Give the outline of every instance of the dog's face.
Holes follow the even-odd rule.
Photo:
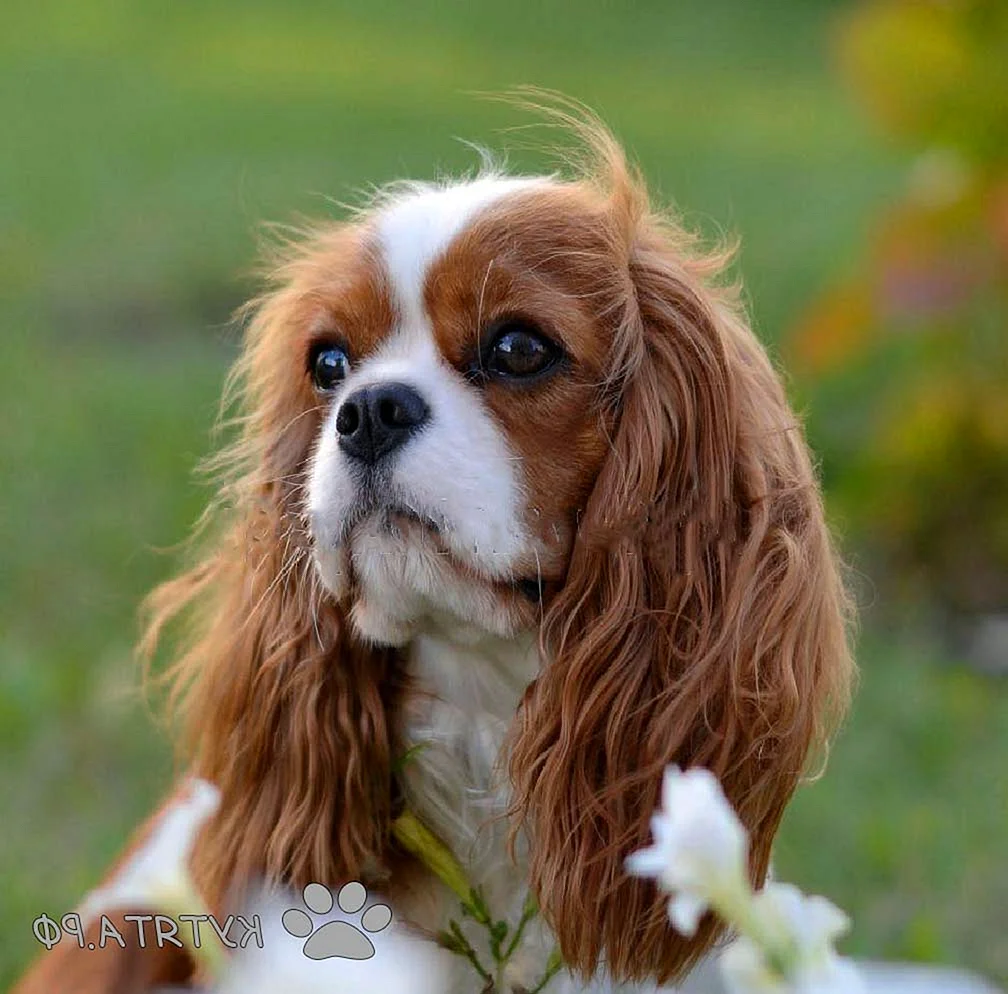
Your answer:
[[[329,594],[348,603],[357,633],[375,643],[399,644],[430,623],[506,636],[535,623],[547,596],[562,582],[578,520],[606,451],[608,418],[599,401],[611,350],[604,317],[616,271],[599,228],[600,204],[544,180],[486,178],[448,188],[410,188],[390,198],[314,260],[317,283],[301,292],[316,305],[291,356],[320,410],[307,494],[308,518],[317,570]]]

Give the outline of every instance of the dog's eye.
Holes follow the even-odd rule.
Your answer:
[[[523,378],[538,375],[554,365],[561,353],[556,345],[531,324],[518,320],[508,320],[499,326],[484,355],[483,368],[490,376],[505,378]]]
[[[345,349],[338,345],[330,343],[320,343],[313,348],[309,356],[308,366],[315,388],[323,393],[333,390],[345,377],[349,370],[349,358]]]

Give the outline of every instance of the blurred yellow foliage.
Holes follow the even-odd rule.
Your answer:
[[[1000,0],[878,0],[862,4],[847,22],[839,38],[840,65],[864,103],[891,133],[920,145],[959,148],[984,160],[1006,157],[1004,105],[1008,89],[1008,6]],[[992,124],[999,126],[996,131],[987,131]]]
[[[854,10],[839,34],[840,64],[858,95],[890,134],[918,150],[902,197],[879,218],[856,276],[831,289],[809,309],[789,340],[794,364],[816,394],[816,428],[844,518],[881,567],[913,596],[927,595],[955,613],[1008,610],[1008,4],[984,0],[869,0]]]

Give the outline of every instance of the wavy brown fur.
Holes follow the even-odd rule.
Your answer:
[[[301,509],[306,461],[319,424],[312,405],[289,409],[297,392],[282,380],[301,371],[287,354],[293,341],[283,326],[296,320],[301,284],[309,277],[314,258],[299,246],[275,271],[276,290],[251,305],[244,352],[229,381],[241,411],[239,439],[209,464],[222,478],[220,495],[198,531],[209,533],[220,518],[224,524],[196,567],[156,589],[146,603],[151,619],[141,648],[149,658],[166,623],[192,608],[190,642],[165,675],[172,689],[170,704],[183,717],[182,760],[190,771],[215,783],[223,792],[220,812],[203,833],[196,851],[196,878],[215,901],[259,877],[301,887],[314,880],[365,878],[381,870],[389,833],[394,725],[400,680],[395,654],[355,642],[339,609],[321,596],[311,563]],[[316,236],[330,243],[350,234],[349,229]]]
[[[589,974],[602,959],[615,977],[680,975],[716,938],[722,926],[708,915],[693,940],[674,933],[655,885],[628,877],[623,867],[626,854],[648,842],[648,815],[658,806],[662,769],[670,763],[711,768],[751,834],[750,870],[755,884],[765,879],[774,832],[813,751],[819,751],[846,706],[853,669],[846,636],[849,606],[802,431],[762,348],[732,305],[732,294],[711,284],[727,257],[701,257],[677,225],[651,211],[642,181],[630,171],[616,142],[595,124],[574,121],[601,163],[590,182],[608,196],[611,252],[625,261],[613,346],[619,361],[610,392],[618,398],[612,448],[583,515],[564,585],[548,608],[540,638],[551,663],[526,695],[513,735],[510,771],[515,790],[514,815],[531,839],[531,880],[569,966]]]

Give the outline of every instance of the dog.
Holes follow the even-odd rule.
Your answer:
[[[675,219],[652,206],[644,181],[612,135],[593,118],[572,121],[586,152],[571,176],[512,176],[489,165],[467,180],[391,184],[343,222],[324,222],[281,248],[265,292],[247,307],[244,347],[229,384],[241,412],[236,441],[214,461],[222,483],[191,568],[154,591],[145,648],[151,652],[166,624],[184,615],[188,633],[169,671],[173,702],[183,717],[185,768],[218,787],[222,804],[197,838],[192,875],[213,908],[235,908],[256,889],[362,881],[384,897],[410,933],[441,942],[452,919],[475,955],[489,962],[486,928],[459,913],[458,897],[395,831],[405,811],[459,862],[472,889],[513,936],[524,913],[527,926],[495,981],[506,994],[535,989],[556,949],[564,967],[542,990],[580,983],[605,991],[627,980],[653,986],[683,976],[724,930],[711,914],[691,939],[674,932],[654,884],[625,874],[625,857],[645,844],[665,765],[704,766],[715,772],[749,833],[751,880],[761,885],[784,808],[843,714],[851,685],[850,606],[808,447],[781,382],[723,277],[730,252],[706,253]],[[17,991],[123,992],[197,981],[188,957],[178,949],[81,950],[63,944],[42,956]],[[454,949],[450,994],[491,988]],[[133,843],[141,852],[185,791],[181,786]]]

